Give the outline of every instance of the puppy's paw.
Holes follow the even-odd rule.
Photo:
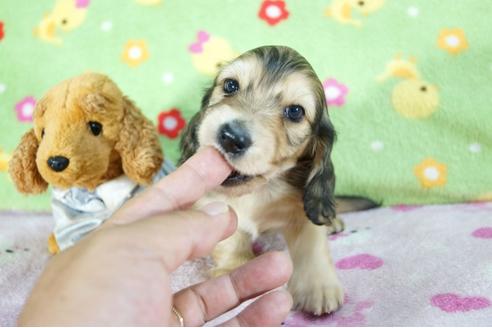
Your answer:
[[[301,281],[291,281],[289,284],[289,290],[293,297],[295,309],[314,314],[319,315],[330,313],[338,309],[343,304],[344,296],[343,287],[336,277],[328,280],[314,279],[313,280],[305,279]]]
[[[332,220],[330,224],[328,225],[327,230],[329,235],[341,232],[343,231],[345,227],[344,223],[342,219],[338,217],[336,217],[336,218]]]

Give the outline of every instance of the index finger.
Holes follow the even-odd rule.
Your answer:
[[[198,152],[184,163],[178,169],[162,179],[157,183],[127,202],[121,209],[117,211],[109,221],[111,223],[122,224],[131,222],[160,213],[178,209],[191,205],[199,199],[207,192],[221,184],[227,177],[231,171],[230,167],[217,150],[211,147],[205,147]]]

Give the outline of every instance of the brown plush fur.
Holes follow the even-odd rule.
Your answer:
[[[38,147],[38,141],[34,133],[33,129],[30,129],[22,138],[20,143],[12,157],[9,164],[9,172],[19,191],[23,193],[40,193],[45,191],[48,185],[46,181],[42,178],[37,169],[35,160]]]
[[[54,87],[38,102],[34,114],[34,127],[24,135],[9,164],[9,172],[18,190],[24,194],[44,192],[49,184],[61,188],[79,187],[91,190],[99,185],[124,173],[135,182],[145,185],[150,183],[153,176],[159,169],[163,160],[157,134],[152,124],[129,99],[125,97],[113,81],[101,74],[87,73],[62,82]],[[48,164],[48,159],[54,156],[62,156],[70,160],[68,167],[60,172],[53,171]],[[88,122],[97,122],[103,127],[100,135],[93,135]]]

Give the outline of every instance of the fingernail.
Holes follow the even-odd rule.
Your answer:
[[[218,202],[214,202],[204,205],[200,210],[211,216],[216,216],[227,213],[229,210],[229,208],[227,204],[223,202],[217,201]]]

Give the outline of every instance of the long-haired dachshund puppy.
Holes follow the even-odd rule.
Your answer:
[[[235,170],[207,199],[222,200],[229,204],[236,212],[239,220],[239,229],[234,235],[219,244],[213,254],[216,264],[215,275],[230,271],[252,258],[251,239],[268,230],[277,229],[283,231],[294,265],[294,271],[288,286],[297,308],[317,314],[332,312],[340,306],[343,300],[343,290],[334,268],[327,242],[327,228],[336,218],[334,191],[335,178],[331,155],[335,132],[327,114],[326,102],[322,84],[306,59],[290,47],[268,46],[248,51],[221,69],[212,86],[203,97],[201,110],[193,117],[182,140],[182,162],[195,153],[200,146],[211,145],[216,147]],[[357,206],[364,207],[371,202],[359,200]]]

